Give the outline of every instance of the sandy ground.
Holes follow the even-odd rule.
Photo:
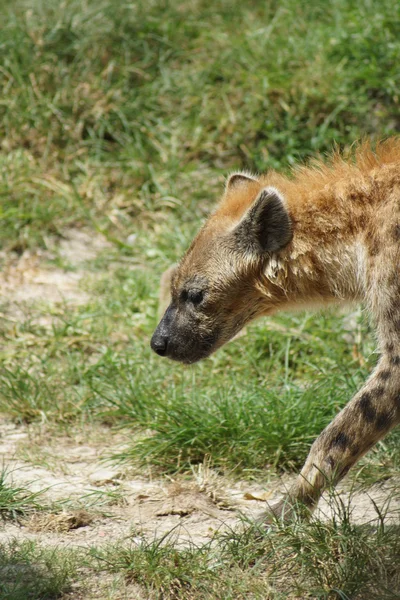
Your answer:
[[[265,493],[261,488],[250,488],[247,482],[230,486],[206,466],[199,466],[188,479],[152,479],[149,475],[141,477],[124,467],[111,466],[101,460],[104,455],[121,449],[123,435],[101,428],[87,435],[83,433],[73,437],[57,437],[34,426],[28,427],[16,425],[4,419],[0,423],[0,456],[8,472],[8,481],[16,486],[42,492],[38,498],[40,503],[50,506],[54,503],[54,512],[36,512],[19,522],[5,522],[0,531],[0,541],[13,537],[35,539],[53,545],[63,544],[88,546],[120,541],[128,538],[139,543],[143,538],[152,539],[173,530],[172,536],[199,544],[209,540],[215,531],[225,527],[233,527],[237,520],[235,509],[257,508]],[[261,500],[246,500],[246,494],[253,494]],[[83,440],[89,437],[91,444]]]
[[[140,476],[131,469],[105,461],[104,457],[120,450],[126,442],[128,433],[113,433],[107,428],[99,427],[68,436],[58,435],[40,426],[20,426],[2,417],[0,421],[0,458],[7,471],[7,481],[15,486],[40,493],[36,500],[47,507],[46,511],[36,511],[16,521],[4,521],[0,528],[0,543],[12,538],[37,540],[47,545],[87,547],[130,540],[135,543],[160,537],[170,532],[170,538],[182,544],[192,543],[200,545],[210,540],[215,532],[238,527],[241,515],[251,518],[257,517],[269,502],[279,498],[282,490],[290,484],[290,478],[259,484],[246,481],[232,481],[217,474],[206,465],[198,465],[189,477],[176,479],[164,478],[153,479],[148,473]],[[390,494],[390,481],[382,485],[376,485],[365,491],[351,494],[352,518],[358,523],[372,522],[377,516],[374,504],[387,511],[387,499]],[[324,519],[332,519],[332,510],[326,499],[322,499],[317,514]],[[393,497],[390,504],[390,511],[400,510],[399,498]],[[339,496],[346,505],[349,500],[349,492],[342,488]]]
[[[239,526],[241,514],[251,518],[260,514],[268,502],[278,499],[282,491],[290,485],[291,478],[254,483],[246,481],[232,481],[217,474],[207,465],[198,465],[188,477],[176,479],[155,478],[149,473],[140,474],[127,467],[105,461],[105,457],[121,450],[128,440],[129,432],[113,433],[110,429],[98,427],[65,435],[40,425],[17,425],[5,417],[0,417],[0,458],[7,471],[8,482],[41,493],[37,501],[50,507],[45,511],[36,511],[17,521],[5,521],[0,526],[0,543],[12,538],[37,540],[46,545],[90,547],[127,540],[137,543],[167,534],[183,544],[192,543],[201,544],[210,540],[216,531]],[[60,255],[75,266],[74,273],[48,264],[49,253],[27,253],[19,257],[1,257],[5,266],[0,277],[1,300],[7,302],[7,318],[18,319],[21,310],[28,305],[32,311],[38,304],[81,303],[87,301],[87,294],[79,288],[84,274],[83,261],[93,258],[107,244],[101,239],[79,231],[68,231],[60,246]],[[354,521],[361,523],[369,522],[377,517],[374,503],[385,508],[391,485],[387,483],[352,495],[351,505]],[[322,499],[317,514],[326,519],[332,518],[331,507]],[[391,511],[400,510],[400,500],[393,497],[390,506]],[[348,502],[349,494],[345,487],[340,492],[344,503]]]

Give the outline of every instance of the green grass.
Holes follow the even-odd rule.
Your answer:
[[[113,284],[120,283],[111,290],[96,281],[97,300],[71,314],[64,306],[62,314],[48,331],[29,322],[13,327],[15,355],[7,347],[3,370],[0,374],[1,408],[21,420],[31,421],[45,415],[60,422],[97,418],[113,424],[123,423],[145,432],[122,457],[150,461],[169,471],[188,467],[210,456],[216,467],[246,471],[272,466],[288,469],[299,468],[307,453],[310,443],[348,400],[369,372],[353,358],[341,326],[341,319],[331,314],[321,315],[280,316],[268,325],[251,327],[246,335],[195,368],[187,369],[160,360],[149,350],[148,341],[155,323],[153,302],[148,306],[149,286],[134,269],[120,277],[114,272]],[[365,325],[359,323],[364,338],[359,350],[367,356],[373,347]]]
[[[190,545],[184,548],[178,546],[179,530],[175,530],[158,540],[138,542],[117,547],[109,547],[102,551],[93,549],[92,554],[98,561],[98,568],[107,572],[124,573],[127,580],[136,582],[155,594],[155,598],[176,600],[193,598],[204,600],[215,598],[226,600],[241,599],[276,600],[286,598],[305,598],[341,600],[369,598],[383,600],[398,598],[400,593],[399,550],[398,526],[385,525],[385,516],[377,512],[375,520],[361,527],[352,523],[350,506],[332,491],[329,501],[335,517],[326,523],[314,517],[308,524],[296,519],[291,525],[278,523],[267,530],[251,525],[236,531],[218,534],[215,541],[203,546]]]
[[[33,598],[37,600],[51,600],[56,598],[85,597],[85,585],[98,581],[98,575],[118,576],[121,590],[124,581],[128,584],[136,584],[152,598],[160,600],[232,600],[236,599],[273,600],[307,598],[322,600],[364,600],[393,600],[400,596],[400,574],[399,567],[400,545],[397,525],[386,524],[386,518],[396,514],[377,511],[371,522],[361,526],[354,524],[351,518],[350,498],[345,504],[341,497],[331,491],[329,502],[334,517],[326,522],[314,517],[309,523],[295,519],[292,523],[283,525],[278,521],[267,529],[245,522],[237,529],[217,533],[211,542],[200,546],[179,543],[180,529],[176,528],[158,539],[148,540],[141,536],[100,547],[93,546],[89,551],[78,548],[66,550],[59,548],[46,549],[32,542],[0,544],[0,598],[10,600]],[[114,598],[116,583],[109,579],[109,589],[102,580],[101,587],[106,597]]]
[[[0,600],[54,600],[61,597],[71,589],[71,584],[76,575],[78,565],[76,556],[71,552],[59,548],[47,549],[41,548],[33,542],[28,541],[21,543],[12,541],[0,544]]]
[[[9,482],[10,474],[4,467],[0,473],[0,516],[2,520],[11,519],[17,519],[20,517],[37,510],[43,510],[44,506],[38,501],[43,492],[30,492],[27,488],[19,486]]]
[[[132,443],[116,458],[141,467],[149,465],[160,473],[187,472],[193,464],[206,460],[217,470],[234,476],[255,477],[299,469],[314,438],[357,390],[377,360],[374,337],[363,314],[349,318],[340,313],[281,315],[250,327],[245,335],[192,369],[162,361],[150,352],[149,339],[157,321],[158,281],[163,270],[178,259],[221,192],[226,174],[239,167],[262,172],[272,167],[286,171],[293,163],[367,136],[377,139],[399,131],[400,4],[349,0],[299,2],[295,0],[239,2],[224,0],[135,1],[95,0],[5,0],[1,3],[0,136],[0,268],[16,264],[20,255],[41,252],[41,267],[83,273],[80,286],[86,297],[81,304],[16,301],[5,293],[0,300],[0,411],[19,422],[45,422],[65,428],[96,422],[132,429]],[[398,574],[389,566],[399,561],[393,528],[353,528],[344,517],[333,523],[278,529],[273,536],[235,535],[208,548],[191,548],[183,553],[171,544],[152,543],[115,550],[101,562],[164,598],[221,598],[221,588],[226,598],[285,598],[301,585],[300,597],[331,598],[398,598]],[[360,463],[357,476],[364,483],[399,475],[400,464],[399,433],[395,431]],[[77,265],[59,252],[59,243],[71,227],[104,236],[110,245]],[[6,517],[35,507],[36,499],[0,480],[0,510]],[[49,591],[4,592],[4,598],[52,598],[63,592]],[[22,546],[29,564],[47,564],[33,547]],[[19,557],[20,549],[11,546],[0,555]],[[210,590],[204,590],[204,577],[210,578]]]
[[[98,226],[123,241],[126,231],[140,220],[140,228],[158,229],[155,225],[199,221],[222,181],[219,175],[242,165],[259,170],[283,166],[330,148],[333,141],[348,144],[366,133],[381,137],[397,130],[399,109],[398,76],[400,10],[397,4],[384,0],[378,7],[366,1],[339,0],[328,7],[318,2],[254,2],[251,6],[219,0],[211,7],[203,0],[173,3],[158,1],[123,4],[107,0],[81,2],[69,0],[61,5],[47,0],[32,4],[22,0],[2,3],[2,29],[0,41],[4,67],[0,75],[3,92],[0,107],[2,147],[0,193],[2,200],[2,244],[19,249],[39,243],[46,245],[46,234],[58,232],[67,224],[89,222],[95,217]],[[175,257],[175,243],[169,252]]]

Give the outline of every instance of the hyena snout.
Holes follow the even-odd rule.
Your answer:
[[[160,356],[164,357],[168,355],[168,351],[170,351],[172,346],[171,341],[171,327],[174,316],[173,311],[170,305],[164,315],[153,334],[150,344],[153,351]]]
[[[219,331],[216,327],[211,331],[204,332],[195,319],[188,318],[184,311],[179,311],[170,306],[161,320],[154,333],[150,343],[152,350],[160,356],[165,357],[180,362],[188,364],[192,364],[210,355],[216,347],[219,335]]]
[[[196,345],[191,338],[190,333],[186,336],[177,335],[177,333],[173,332],[169,335],[164,332],[160,326],[154,331],[150,344],[153,351],[160,356],[176,361],[189,364],[196,362],[203,356],[199,356]]]
[[[168,337],[159,332],[157,328],[152,337],[150,345],[153,351],[158,355],[163,357],[167,355],[168,343]]]

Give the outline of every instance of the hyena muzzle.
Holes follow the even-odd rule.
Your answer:
[[[229,340],[253,319],[282,310],[358,301],[365,303],[375,321],[381,355],[376,368],[364,385],[314,442],[302,471],[282,502],[272,510],[279,514],[297,501],[313,509],[327,483],[337,483],[359,459],[400,421],[400,140],[391,139],[377,145],[374,153],[368,144],[362,144],[346,159],[335,153],[329,163],[316,162],[310,167],[299,167],[287,178],[273,171],[259,177],[244,173],[230,175],[220,203],[198,234],[171,276],[171,301],[151,340],[151,347],[158,355],[189,364],[208,356]]]

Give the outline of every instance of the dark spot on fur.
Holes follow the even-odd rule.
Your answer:
[[[360,447],[358,445],[354,445],[351,450],[352,457],[353,456],[354,456],[358,455],[360,451]]]
[[[362,214],[359,218],[359,223],[361,228],[364,229],[366,225],[367,221],[365,214]],[[355,199],[359,196],[355,194]]]
[[[393,366],[399,366],[400,364],[400,357],[399,355],[395,355],[390,357],[390,361]]]
[[[330,445],[331,449],[333,447],[338,447],[342,449],[346,448],[349,442],[349,439],[347,435],[343,432],[339,432],[332,440]]]
[[[375,420],[376,415],[376,411],[371,402],[371,394],[368,392],[364,392],[361,397],[358,404],[362,414],[365,420],[369,423]]]
[[[375,425],[378,430],[385,430],[386,428],[390,426],[392,421],[390,413],[386,412],[381,412],[377,417]]]
[[[394,350],[394,344],[391,342],[386,345],[386,349],[388,353],[392,353]]]
[[[387,381],[390,377],[390,371],[386,369],[381,371],[378,374],[378,378],[382,380],[383,381]]]
[[[372,256],[373,257],[378,255],[380,251],[380,246],[377,240],[373,239],[368,246],[370,256]]]
[[[344,467],[341,472],[340,474],[340,478],[342,478],[346,476],[349,471],[351,466],[350,465],[345,467]]]
[[[393,229],[393,237],[395,240],[396,241],[400,241],[400,224],[396,224]]]
[[[385,391],[383,386],[379,385],[371,390],[371,395],[376,399],[380,398],[384,393]]]

